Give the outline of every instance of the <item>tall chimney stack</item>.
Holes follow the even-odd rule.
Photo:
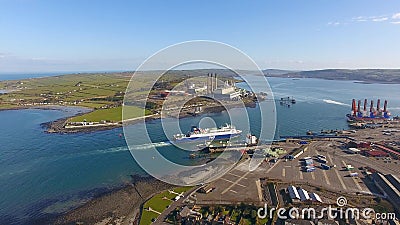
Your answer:
[[[211,74],[209,74],[209,79],[208,77],[210,86],[209,90],[210,95],[212,92],[212,88],[213,86]]]
[[[377,110],[379,113],[380,109],[380,99],[378,99],[377,102]]]
[[[207,86],[206,93],[209,94],[209,87],[210,89],[209,84],[209,74],[207,74],[207,78],[206,83]]]
[[[210,83],[210,94],[212,94],[213,88],[213,80],[212,75],[211,73],[209,77]]]
[[[217,75],[215,72],[214,77],[215,75],[215,81],[214,79],[215,83],[214,89],[215,91],[218,87],[217,79]]]
[[[361,100],[358,100],[358,103],[357,112],[360,112],[361,102]]]
[[[384,103],[384,112],[387,112],[387,100],[385,100]]]
[[[370,111],[371,112],[373,112],[373,106],[374,108],[373,104],[374,104],[373,100],[371,100]]]
[[[354,98],[352,101],[352,108],[353,114],[355,117],[356,113],[356,103]]]
[[[367,99],[364,99],[364,106],[363,111],[366,111],[367,109]]]

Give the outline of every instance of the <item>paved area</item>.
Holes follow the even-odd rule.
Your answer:
[[[379,194],[379,192],[369,179],[365,179],[363,172],[363,167],[368,167],[385,174],[400,174],[400,161],[393,159],[379,159],[370,157],[366,157],[358,154],[350,154],[344,151],[343,144],[349,140],[335,139],[329,140],[325,140],[311,141],[308,145],[307,151],[297,158],[293,160],[287,160],[282,156],[277,162],[273,163],[267,159],[254,171],[249,172],[249,159],[245,160],[240,163],[233,169],[215,181],[211,182],[208,186],[214,187],[213,191],[207,194],[201,193],[196,193],[196,204],[201,205],[224,204],[237,204],[242,203],[249,204],[262,205],[267,201],[271,201],[271,196],[268,190],[267,182],[263,179],[281,181],[277,183],[278,192],[283,191],[289,183],[299,186],[304,186],[309,190],[318,191],[319,187],[324,188],[325,194],[329,192],[327,200],[332,200],[331,196],[336,197],[345,194],[353,195],[354,193]],[[372,131],[364,130],[354,136],[362,136],[362,140],[369,140],[371,136],[375,140],[388,139],[388,137],[378,134],[383,131],[377,130]],[[305,172],[303,169],[303,158],[308,157],[313,158],[316,169],[314,172]],[[296,142],[290,142],[288,143],[278,143],[273,145],[277,147],[281,147],[289,152],[294,149],[302,146]],[[323,169],[318,159],[317,155],[324,155],[331,169],[327,170]],[[173,208],[182,203],[182,199],[173,203],[171,207],[161,214],[159,218],[164,218]],[[282,196],[279,192],[277,196],[279,202],[284,203]],[[400,129],[391,139],[400,137]],[[357,172],[358,176],[350,176],[352,172]],[[345,169],[349,165],[355,168],[349,170]],[[396,145],[396,139],[392,145]],[[362,201],[357,204],[365,204]]]
[[[329,141],[325,142],[319,141],[310,143],[307,151],[297,159],[290,161],[285,161],[284,159],[280,159],[280,163],[268,173],[269,177],[279,179],[288,182],[302,182],[319,186],[338,191],[357,192],[367,192],[369,191],[366,185],[364,185],[360,178],[350,177],[350,171],[345,170],[345,166],[351,163],[354,167],[359,166],[348,160],[348,157],[342,157],[335,151],[342,151],[339,149],[334,149],[329,147],[330,143]],[[309,157],[314,158],[314,162],[317,168],[314,172],[304,172],[302,169],[302,158]],[[319,154],[327,156],[327,165],[336,165],[336,167],[329,170],[322,169],[316,157]],[[362,176],[361,172],[356,167],[353,172],[358,172],[360,176]]]
[[[265,178],[279,180],[283,182],[300,184],[302,183],[320,187],[340,193],[347,193],[352,194],[357,193],[371,193],[370,188],[365,183],[364,175],[361,167],[367,166],[383,173],[400,174],[400,161],[393,159],[389,161],[385,160],[367,157],[357,154],[350,154],[345,152],[341,147],[343,140],[324,140],[319,141],[314,141],[308,144],[308,150],[295,160],[286,160],[282,157],[275,163],[263,162],[259,168],[249,173],[248,166],[249,160],[244,161],[234,169],[219,179],[209,184],[216,188],[213,192],[206,194],[198,194],[198,204],[234,204],[240,202],[258,204],[266,200],[263,198],[264,194],[259,180]],[[315,172],[306,172],[302,170],[304,156],[313,158],[316,168]],[[326,156],[327,164],[333,167],[328,170],[324,170],[318,161],[317,155],[322,155]],[[351,165],[355,168],[350,171],[345,169],[347,165]],[[293,148],[299,147],[299,144],[287,143]],[[359,177],[353,177],[349,175],[353,172],[357,172]],[[281,144],[286,146],[286,143]]]
[[[251,172],[249,170],[249,159],[240,164],[234,169],[217,180],[209,184],[208,185],[216,188],[211,193],[205,194],[197,194],[197,204],[220,204],[234,204],[242,202],[248,203],[261,204],[262,200],[263,200],[261,187],[260,184],[259,175],[266,171],[259,168],[255,171]]]

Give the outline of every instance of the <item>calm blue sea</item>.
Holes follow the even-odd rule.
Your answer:
[[[69,108],[64,110],[45,110],[31,109],[14,111],[0,111],[0,224],[30,224],[80,205],[95,195],[121,185],[130,181],[130,174],[145,174],[134,161],[128,150],[124,139],[120,137],[123,129],[116,129],[91,133],[69,134],[46,134],[41,124],[50,121],[76,113],[80,109],[74,108]],[[278,135],[290,135],[303,134],[308,130],[318,131],[322,129],[347,129],[345,114],[349,112],[352,98],[361,99],[367,98],[376,100],[378,98],[389,100],[389,108],[395,115],[400,114],[400,85],[394,84],[362,84],[349,81],[333,81],[313,79],[305,79],[295,80],[284,78],[270,78],[269,80],[276,98],[292,96],[297,100],[296,104],[289,108],[277,104],[276,109],[278,120]],[[176,150],[173,146],[165,145],[158,148],[162,154],[175,161],[187,164],[195,163],[188,156],[190,152]],[[229,121],[227,113],[215,113],[181,120],[182,129],[188,128],[196,123],[206,116],[212,116],[219,126]],[[158,120],[149,122],[147,127],[155,144],[166,140]],[[265,102],[256,107],[247,109],[251,119],[251,125],[256,131],[259,126],[258,107],[262,107]],[[137,150],[145,150],[149,147],[138,140]],[[232,121],[240,128],[240,121]],[[244,112],[239,110],[233,113],[239,115]],[[250,80],[257,80],[252,76],[246,76]]]

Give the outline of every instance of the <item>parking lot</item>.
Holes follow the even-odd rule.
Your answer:
[[[281,179],[287,182],[304,182],[318,186],[322,186],[328,189],[332,189],[337,191],[358,192],[368,192],[368,188],[365,186],[360,178],[349,176],[350,172],[342,168],[348,164],[347,160],[340,157],[334,152],[328,150],[321,146],[321,142],[314,142],[309,145],[308,150],[295,160],[287,160],[280,159],[275,167],[270,171],[269,176],[273,178]],[[316,169],[314,172],[305,172],[302,168],[303,165],[302,158],[309,157],[313,158]],[[315,157],[320,154],[326,156],[327,164],[332,166],[337,165],[329,170],[324,170],[319,166],[320,164]],[[359,171],[355,167],[354,172],[358,172],[361,177],[361,171]]]
[[[225,204],[235,204],[240,202],[256,204],[261,204],[263,200],[263,195],[262,190],[260,184],[260,175],[265,173],[264,168],[259,168],[255,171],[249,172],[249,160],[246,160],[229,172],[222,177],[207,185],[215,188],[213,191],[207,194],[199,194],[197,202],[199,204],[207,204],[211,203],[218,204],[218,203]]]
[[[357,154],[349,154],[341,148],[342,144],[340,140],[320,140],[309,143],[307,150],[300,156],[293,160],[286,160],[283,156],[274,163],[267,160],[261,164],[259,168],[251,172],[247,169],[249,160],[244,161],[227,174],[208,185],[216,187],[211,193],[198,195],[198,203],[210,204],[211,203],[232,204],[240,202],[251,203],[256,204],[264,201],[264,194],[259,180],[264,178],[277,180],[288,183],[302,183],[324,188],[339,193],[359,193],[370,194],[376,192],[370,180],[365,178],[364,168],[368,167],[384,173],[400,174],[400,161],[392,159],[378,159]],[[304,165],[303,158],[310,157],[314,160],[316,170],[313,172],[305,172],[303,168]],[[328,165],[332,167],[327,170],[321,167],[316,155],[325,155]],[[287,144],[294,148],[299,146],[299,144]],[[350,164],[353,168],[349,170],[345,168]],[[350,176],[351,173],[357,173],[357,176]]]

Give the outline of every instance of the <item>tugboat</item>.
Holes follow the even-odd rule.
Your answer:
[[[292,97],[293,98],[288,97],[286,98],[280,98],[280,104],[283,105],[287,105],[285,106],[290,107],[290,104],[296,104],[296,100]]]

